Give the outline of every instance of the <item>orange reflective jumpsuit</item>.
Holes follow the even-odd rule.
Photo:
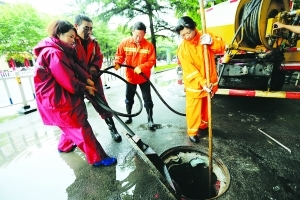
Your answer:
[[[204,58],[203,45],[200,44],[201,31],[195,30],[198,32],[193,39],[189,41],[183,40],[179,46],[177,52],[178,57],[181,63],[183,71],[183,77],[186,93],[186,112],[187,130],[188,136],[196,136],[199,128],[203,129],[207,128],[208,119],[207,96],[207,92],[202,89],[206,84],[206,80]],[[212,38],[212,44],[207,46],[208,52],[208,56],[210,71],[210,80],[213,85],[212,93],[215,93],[218,88],[217,84],[218,80],[216,69],[214,54],[219,53],[223,53],[225,46],[221,38],[214,36],[210,34]]]

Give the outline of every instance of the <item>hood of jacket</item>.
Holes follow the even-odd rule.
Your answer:
[[[67,54],[71,54],[71,55],[75,53],[75,47],[72,47],[63,42],[57,38],[52,37],[48,37],[40,41],[33,49],[33,54],[38,57],[42,50],[45,48],[49,47],[59,49],[67,53]]]

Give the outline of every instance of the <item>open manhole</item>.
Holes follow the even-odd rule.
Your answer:
[[[230,182],[230,176],[229,172],[227,168],[218,157],[213,156],[213,166],[211,177],[211,186],[209,186],[209,179],[208,154],[201,151],[195,147],[185,146],[179,146],[167,150],[160,156],[166,166],[168,170],[172,180],[177,193],[182,200],[194,200],[211,199],[215,199],[219,197],[228,189]]]

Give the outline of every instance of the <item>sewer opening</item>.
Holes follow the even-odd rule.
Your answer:
[[[170,166],[169,171],[170,175],[172,179],[177,193],[184,197],[191,199],[208,199],[217,196],[218,190],[216,186],[217,182],[217,176],[212,172],[212,180],[211,178],[212,184],[209,190],[209,180],[208,167],[204,164],[200,164],[193,166],[189,163],[184,163],[174,166]]]
[[[209,177],[208,156],[204,153],[193,147],[175,147],[168,150],[161,155],[162,159],[166,165],[175,188],[177,195],[183,200],[195,200],[210,199],[214,199],[220,196],[228,189],[230,181],[230,176],[226,166],[222,163],[220,159],[213,157],[213,170],[211,176],[211,186],[209,186]]]

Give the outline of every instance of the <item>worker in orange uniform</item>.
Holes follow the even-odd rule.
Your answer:
[[[211,93],[211,98],[218,89],[218,80],[214,58],[214,54],[224,52],[225,45],[221,38],[208,34],[202,34],[196,27],[196,23],[189,16],[184,16],[179,19],[176,26],[175,31],[183,39],[177,50],[177,54],[182,66],[184,84],[186,92],[186,111],[187,133],[191,142],[198,143],[201,130],[204,130],[208,128],[208,112],[207,99],[208,93]],[[207,85],[205,69],[203,45],[207,45],[210,73],[210,79],[211,83]]]
[[[118,70],[121,64],[125,63],[127,65],[134,67],[134,69],[126,68],[126,78],[130,85],[126,84],[126,97],[125,101],[127,113],[131,114],[133,103],[134,105],[134,98],[137,85],[141,88],[142,95],[144,102],[144,106],[147,112],[148,116],[148,126],[151,130],[153,127],[153,100],[152,102],[150,83],[139,73],[143,72],[149,80],[150,78],[151,70],[154,65],[156,61],[155,49],[153,44],[144,38],[146,31],[146,26],[141,22],[137,22],[133,25],[132,36],[125,39],[119,44],[115,57],[115,69]],[[132,118],[130,116],[129,119],[124,122],[129,125],[132,121]],[[134,89],[133,91],[132,86]]]

